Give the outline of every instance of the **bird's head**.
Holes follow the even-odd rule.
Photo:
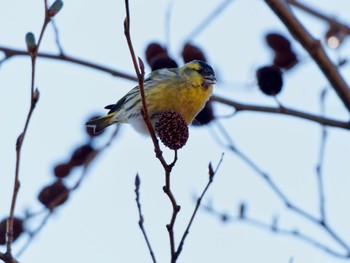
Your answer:
[[[194,71],[199,74],[202,78],[203,79],[203,83],[207,85],[214,84],[216,83],[216,80],[214,71],[210,65],[209,65],[205,62],[198,60],[194,60],[190,62],[185,64],[183,67],[186,71]]]

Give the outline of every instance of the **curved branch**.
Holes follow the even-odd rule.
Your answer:
[[[306,29],[293,14],[285,1],[277,0],[264,0],[271,9],[279,18],[284,24],[293,36],[304,48],[310,55],[324,74],[339,97],[348,111],[350,112],[350,89],[348,85],[340,74],[338,69],[331,61],[323,49],[319,41],[313,38],[309,32]]]
[[[213,95],[210,100],[214,101],[219,102],[226,105],[234,107],[238,111],[250,111],[267,113],[280,114],[296,117],[310,121],[318,123],[322,125],[333,127],[342,128],[350,131],[350,122],[341,121],[323,117],[304,112],[284,107],[277,107],[259,106],[240,103],[235,101],[224,98],[219,96]]]
[[[215,101],[234,107],[238,111],[251,111],[271,113],[288,115],[319,123],[319,124],[334,127],[350,130],[350,123],[348,122],[334,120],[329,118],[325,118],[295,110],[286,108],[277,108],[261,106],[249,105],[233,101],[214,95],[210,100]],[[93,62],[88,62],[88,61],[75,58],[74,57],[61,54],[58,55],[46,53],[41,53],[39,52],[37,56],[42,58],[46,58],[51,59],[64,61],[99,70],[100,71],[111,74],[113,76],[135,81],[139,80],[134,76],[130,74],[120,72],[120,71],[97,64]],[[5,58],[0,61],[1,62],[16,56],[29,56],[29,52],[0,46],[0,51],[4,52]]]
[[[84,60],[79,59],[71,56],[68,56],[64,54],[54,55],[56,54],[43,53],[39,52],[36,57],[46,58],[64,61],[69,62],[80,65],[95,69],[111,74],[112,76],[119,77],[130,80],[135,81],[137,81],[137,79],[134,75],[126,74],[128,73],[123,73],[119,71]],[[6,57],[1,60],[0,59],[0,63],[11,58],[11,57],[20,56],[29,56],[30,54],[26,51],[8,48],[6,47],[0,46],[0,51],[4,52],[5,56]]]
[[[337,27],[337,28],[341,29],[341,31],[347,34],[350,34],[350,26],[349,26],[344,23],[340,22],[333,17],[328,16],[318,11],[313,8],[302,3],[296,0],[285,0],[291,5],[292,5],[301,10],[326,22],[331,26]]]

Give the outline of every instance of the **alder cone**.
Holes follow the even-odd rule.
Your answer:
[[[277,67],[273,66],[266,66],[258,69],[256,73],[256,76],[260,90],[265,94],[270,96],[274,96],[281,92],[283,84],[282,74],[281,70]]]
[[[164,145],[173,150],[177,150],[183,147],[186,143],[189,137],[189,133],[187,124],[180,114],[174,111],[165,111],[158,120],[155,125],[155,130],[160,139]]]
[[[52,184],[43,188],[39,194],[38,196],[38,200],[47,208],[52,209],[62,204],[68,199],[69,195],[69,191],[67,187],[65,186],[61,180],[57,180]]]
[[[13,241],[16,241],[19,236],[24,232],[23,220],[17,217],[15,217],[13,223]],[[6,227],[8,218],[4,218],[0,223],[0,245],[5,245],[6,243]]]

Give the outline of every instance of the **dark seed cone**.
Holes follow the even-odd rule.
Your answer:
[[[276,66],[285,70],[288,70],[295,66],[298,62],[298,60],[297,56],[293,50],[292,47],[291,43],[287,38],[280,34],[276,33],[270,33],[265,36],[266,41],[269,46],[274,52],[275,53],[273,63]]]
[[[73,152],[70,162],[71,165],[75,166],[79,166],[84,164],[87,160],[89,156],[94,150],[94,149],[91,145],[87,144],[86,144],[79,147]]]
[[[62,204],[68,199],[69,195],[69,191],[67,187],[65,186],[61,180],[57,180],[57,181],[50,185],[42,189],[40,193],[39,192],[38,200],[46,207],[50,209],[52,209]]]
[[[275,66],[283,69],[288,70],[295,66],[298,62],[298,59],[296,55],[293,51],[289,51],[291,52],[281,53],[276,53],[274,58],[273,63]]]
[[[147,63],[151,66],[152,60],[154,60],[154,58],[161,55],[166,56],[167,56],[167,50],[158,43],[154,42],[148,45],[145,52],[146,58]]]
[[[212,105],[211,101],[208,101],[205,105],[203,109],[199,112],[192,123],[192,125],[197,126],[201,126],[209,124],[209,123],[215,119]]]
[[[187,63],[193,60],[200,60],[205,62],[207,60],[203,51],[198,47],[189,43],[186,43],[182,51],[182,56],[185,63]]]
[[[152,71],[164,68],[177,68],[178,66],[175,60],[174,60],[167,55],[166,54],[162,54],[158,56],[155,56],[150,62],[150,64],[149,64],[152,70]]]
[[[155,125],[155,130],[160,139],[164,145],[173,150],[177,150],[183,147],[186,143],[189,137],[189,133],[187,124],[180,114],[176,112],[172,111],[165,111],[158,120]]]
[[[13,241],[15,241],[24,231],[23,220],[19,218],[15,217],[13,223]],[[0,223],[0,245],[5,245],[6,243],[6,231],[7,219],[9,218],[4,218]]]
[[[287,38],[280,34],[276,33],[270,33],[265,36],[265,38],[267,43],[274,51],[279,53],[290,52],[291,50],[291,44],[289,40]]]
[[[258,69],[256,73],[256,76],[260,90],[265,94],[270,96],[274,96],[278,94],[282,89],[283,84],[282,73],[280,69],[274,66],[266,66]]]
[[[63,163],[56,165],[54,168],[54,175],[58,178],[63,178],[69,175],[73,167],[73,164],[69,163]]]

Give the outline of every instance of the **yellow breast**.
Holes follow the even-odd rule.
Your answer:
[[[202,109],[212,93],[213,89],[212,85],[205,87],[202,86],[202,80],[198,79],[197,81],[175,81],[171,83],[162,84],[158,84],[156,88],[152,88],[150,93],[146,96],[148,108],[150,116],[161,113],[167,110],[172,110],[177,112],[183,117],[187,124],[190,124],[198,113]]]

